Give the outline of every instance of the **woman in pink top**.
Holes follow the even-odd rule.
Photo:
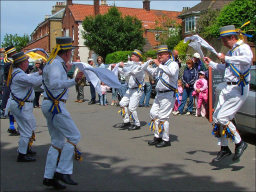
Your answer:
[[[208,100],[208,83],[206,79],[205,78],[205,72],[201,71],[199,73],[199,79],[195,82],[194,86],[194,90],[196,91],[193,91],[192,96],[196,96],[197,98],[197,108],[195,117],[196,116],[200,116],[205,117],[206,113],[206,107]]]

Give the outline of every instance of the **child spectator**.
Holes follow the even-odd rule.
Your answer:
[[[197,98],[197,104],[196,115],[194,116],[200,116],[205,117],[206,113],[206,107],[208,99],[208,83],[206,79],[205,78],[205,72],[201,71],[199,73],[199,79],[195,82],[194,86],[194,90],[192,94],[192,96],[196,96]]]
[[[194,89],[193,86],[198,76],[197,75],[197,71],[194,67],[194,64],[192,60],[191,59],[186,61],[187,66],[186,67],[183,74],[182,79],[183,85],[184,83],[184,88],[183,92],[182,99],[180,106],[178,107],[178,111],[176,111],[173,113],[174,115],[183,114],[183,111],[188,98],[189,98],[189,102],[187,106],[187,110],[186,115],[190,115],[192,113],[193,107],[193,98],[192,93]]]
[[[102,82],[101,83],[101,89],[102,95],[100,97],[100,105],[104,105],[105,107],[107,105],[106,100],[107,102],[106,93],[107,95],[107,90],[110,90],[110,87],[109,87]]]
[[[178,110],[179,105],[181,104],[182,98],[183,88],[181,79],[180,81],[179,79],[177,84],[178,86],[177,90],[178,88],[178,97],[176,97],[175,105],[174,106],[173,113]]]

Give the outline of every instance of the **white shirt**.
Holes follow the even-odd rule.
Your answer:
[[[179,67],[177,63],[178,62],[173,61],[172,62],[170,58],[169,60],[162,64],[161,64],[156,68],[152,68],[148,67],[147,70],[151,76],[159,78],[161,71],[163,71],[162,78],[170,85],[175,88],[177,87],[178,76],[179,72]],[[165,91],[170,89],[164,85],[159,79],[156,85],[156,91]]]
[[[137,79],[142,86],[144,86],[145,82],[144,84],[145,69],[146,70],[148,66],[151,61],[152,60],[150,60],[143,64],[140,62],[129,61],[128,64],[131,65],[130,69],[133,69],[131,70],[130,71],[128,67],[126,70],[126,67],[119,69],[119,71],[120,73],[126,75],[124,76],[130,75],[129,81],[128,83],[128,87],[131,88],[138,88],[138,84],[136,83],[135,78]]]
[[[44,68],[43,73],[43,79],[45,84],[48,89],[52,94],[55,98],[61,93],[62,93],[65,88],[68,88],[76,84],[75,79],[68,79],[67,73],[64,68],[65,64],[64,60],[60,57],[59,58],[58,54],[51,64],[47,64]],[[63,96],[61,99],[63,99],[67,100],[68,98],[68,89],[67,91]],[[47,97],[46,92],[44,92],[44,97]]]
[[[240,45],[238,48],[234,49],[234,51],[231,56],[228,51],[225,57],[225,62],[228,63],[232,64],[242,73],[246,72],[250,67],[252,64],[253,55],[249,45],[245,44],[242,40],[238,40],[240,41],[237,41],[233,47],[233,48],[239,45]],[[232,71],[229,65],[227,68],[225,64],[219,64],[212,61],[209,64],[209,66],[213,68],[214,70],[225,71],[224,78],[226,82],[236,82],[239,80]],[[250,81],[250,73],[249,76],[245,79],[248,81]]]
[[[17,71],[21,71],[13,77],[10,87],[11,91],[14,95],[16,97],[20,99],[22,99],[27,95],[28,91],[32,88],[32,93],[28,99],[27,101],[33,101],[34,97],[34,91],[33,87],[35,86],[39,86],[42,82],[42,77],[38,72],[29,74],[26,74],[22,69],[18,68],[14,68],[13,73],[11,74],[13,74]],[[12,99],[12,96],[11,97]]]

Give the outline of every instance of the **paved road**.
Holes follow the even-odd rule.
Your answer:
[[[240,162],[233,164],[231,158],[227,158],[227,161],[214,165],[209,164],[215,156],[219,148],[216,144],[216,140],[211,134],[211,127],[206,119],[189,116],[171,116],[171,138],[172,146],[160,149],[147,145],[147,141],[153,138],[152,134],[148,129],[147,122],[150,122],[149,113],[149,108],[138,108],[139,117],[142,122],[142,129],[135,131],[120,130],[118,126],[121,121],[121,119],[117,112],[119,108],[114,106],[110,106],[88,105],[87,102],[80,104],[74,103],[75,97],[74,88],[72,88],[69,100],[67,106],[74,120],[81,132],[82,138],[79,144],[80,149],[83,153],[84,160],[80,162],[75,161],[73,179],[79,182],[79,186],[68,186],[67,191],[186,191],[255,191],[255,137],[246,135],[249,145]],[[34,110],[37,121],[36,141],[33,149],[37,151],[37,161],[30,163],[20,163],[16,162],[16,154],[18,137],[8,136],[7,130],[8,124],[8,120],[1,120],[1,191],[53,191],[42,185],[43,175],[46,156],[50,140],[45,120],[39,108]],[[89,94],[88,87],[86,87],[86,98],[89,98]],[[234,144],[230,145],[232,151],[234,151]],[[110,101],[111,94],[109,92],[108,99]]]

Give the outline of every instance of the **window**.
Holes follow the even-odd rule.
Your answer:
[[[196,27],[196,20],[195,16],[193,16],[185,18],[185,33],[186,33],[190,32],[195,31]]]
[[[74,30],[74,26],[72,26],[72,39],[74,42],[75,35],[74,32],[75,34]]]
[[[66,29],[65,34],[66,37],[69,37],[69,29]]]

